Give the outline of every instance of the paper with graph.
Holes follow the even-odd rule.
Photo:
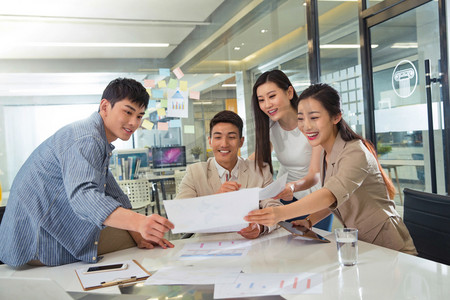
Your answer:
[[[259,208],[259,200],[263,200],[278,195],[284,188],[286,183],[287,173],[286,175],[264,188],[257,188],[243,189],[238,191],[193,198],[163,201],[168,218],[175,226],[172,233],[194,233],[217,232],[229,232],[238,231],[248,226],[248,224],[243,218],[251,211]]]

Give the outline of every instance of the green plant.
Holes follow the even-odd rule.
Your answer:
[[[387,153],[391,151],[392,150],[392,146],[390,145],[383,144],[379,142],[377,142],[377,151],[378,155],[382,155]]]
[[[199,146],[195,146],[190,149],[190,153],[195,156],[200,156],[198,155],[202,154],[202,148]]]

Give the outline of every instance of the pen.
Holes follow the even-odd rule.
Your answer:
[[[114,286],[115,285],[127,283],[133,282],[137,280],[137,277],[135,276],[133,276],[127,279],[120,279],[107,282],[101,282],[102,287]]]

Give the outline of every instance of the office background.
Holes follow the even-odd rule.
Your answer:
[[[450,160],[449,143],[449,125],[447,11],[445,1],[408,0],[404,1],[234,0],[108,1],[104,0],[84,1],[35,1],[25,0],[3,3],[0,18],[0,175],[3,199],[7,199],[12,180],[22,164],[35,147],[63,125],[82,118],[97,110],[101,95],[108,82],[117,77],[130,77],[143,82],[151,82],[152,105],[146,118],[154,127],[140,128],[128,142],[114,142],[118,149],[172,146],[186,146],[187,162],[195,161],[189,150],[198,145],[202,150],[200,159],[205,161],[209,154],[207,140],[209,121],[215,113],[224,109],[236,110],[245,122],[244,135],[246,139],[240,155],[246,157],[254,151],[254,129],[250,101],[253,83],[262,72],[273,69],[281,69],[288,75],[298,93],[314,82],[328,82],[341,93],[344,117],[354,129],[377,145],[380,160],[393,179],[399,192],[406,187],[446,194],[450,186],[446,169]],[[168,103],[167,95],[157,96],[157,90],[169,89],[157,85],[162,81],[179,90],[187,102],[188,118],[167,117],[161,109]],[[399,193],[394,199],[400,207],[402,201]],[[178,67],[184,75],[173,73]],[[427,60],[431,71],[426,69]]]

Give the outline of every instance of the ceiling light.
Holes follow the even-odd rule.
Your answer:
[[[234,48],[235,51],[239,51],[241,48],[237,46],[235,47]]]
[[[323,49],[353,49],[358,48],[361,46],[357,44],[327,44],[325,45],[320,45],[320,48]]]
[[[222,87],[236,87],[237,86],[236,83],[228,84],[224,84],[226,83],[222,84]]]
[[[7,42],[11,45],[16,46],[39,47],[105,47],[112,48],[116,47],[133,48],[139,48],[160,47],[169,47],[169,43],[88,43],[66,42],[17,42],[11,43]]]
[[[360,45],[358,44],[327,44],[323,45],[320,45],[320,48],[323,49],[356,49],[360,48]],[[373,44],[372,43],[371,48],[377,48],[378,46],[377,44]]]
[[[267,29],[263,29],[262,28],[261,33],[267,33],[269,31]]]
[[[418,44],[413,42],[414,43],[395,43],[390,47],[393,48],[418,48]]]

